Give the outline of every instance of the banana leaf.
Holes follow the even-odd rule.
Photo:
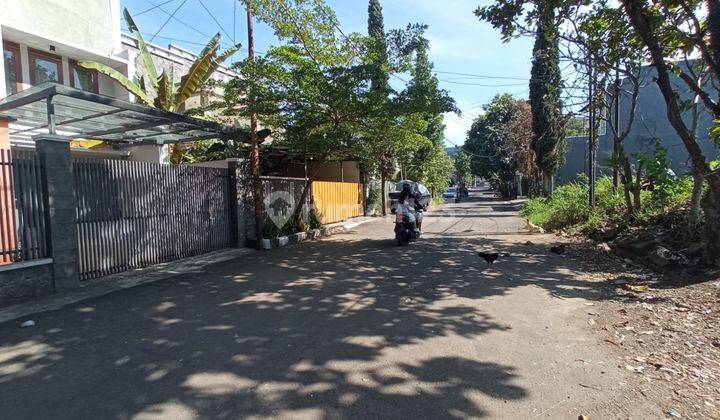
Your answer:
[[[217,69],[226,59],[232,55],[239,49],[241,44],[236,44],[215,58],[211,67],[207,69],[207,73],[203,77],[204,81],[208,80]]]
[[[138,48],[143,59],[144,65],[154,89],[157,90],[157,85],[159,77],[154,63],[143,38],[139,30],[126,7],[124,10],[124,16],[130,31],[135,36]]]
[[[89,69],[93,69],[110,77],[116,81],[138,98],[139,101],[144,104],[150,106],[152,102],[149,97],[141,87],[134,83],[121,73],[118,71],[106,65],[90,61],[79,61],[77,64],[81,67]]]
[[[216,48],[206,52],[205,55],[199,57],[193,64],[186,75],[182,77],[180,85],[174,101],[175,108],[180,108],[188,98],[198,91],[207,79],[207,75],[211,74],[214,62],[217,46],[214,47]]]
[[[195,82],[200,81],[188,97],[200,90],[203,84],[208,80],[221,64],[223,62],[232,55],[239,49],[241,44],[236,44],[218,56],[213,58],[210,65],[203,65],[197,69],[203,73],[197,76]],[[178,99],[176,96],[176,107],[179,107]],[[188,99],[186,98],[181,101],[183,102]]]
[[[164,70],[158,82],[157,95],[154,101],[155,108],[159,108],[164,110],[173,111],[172,107],[171,88],[171,83],[167,74]]]
[[[218,31],[211,39],[208,43],[198,55],[198,57],[201,57],[208,53],[207,52],[212,50],[216,50],[219,45],[221,35]]]
[[[222,64],[225,60],[231,56],[240,49],[241,45],[240,43],[239,43],[232,46],[225,51],[216,58],[218,65]]]

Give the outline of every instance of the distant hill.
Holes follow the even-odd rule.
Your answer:
[[[451,158],[455,158],[455,157],[460,149],[460,147],[458,146],[455,146],[451,147],[446,147],[446,151],[447,155]]]

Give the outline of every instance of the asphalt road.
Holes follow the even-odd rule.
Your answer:
[[[662,413],[647,403],[634,401],[635,380],[587,327],[589,304],[602,297],[584,283],[572,260],[546,252],[551,236],[528,236],[513,204],[473,197],[467,202],[436,207],[426,215],[422,240],[401,248],[393,242],[391,218],[363,224],[351,232],[315,242],[258,253],[227,262],[33,316],[36,327],[19,328],[19,320],[0,324],[0,415],[3,419],[258,418],[577,418],[578,413],[597,418],[615,418],[629,413],[641,418],[656,418]],[[508,254],[489,269],[476,255],[476,251],[495,249]],[[523,245],[530,238],[537,246]]]

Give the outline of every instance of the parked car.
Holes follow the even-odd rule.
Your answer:
[[[443,198],[448,199],[457,199],[458,197],[458,193],[457,188],[453,187],[449,187],[443,194]]]
[[[405,184],[409,184],[413,193],[414,194],[419,192],[421,196],[420,203],[426,210],[429,205],[431,199],[431,195],[428,189],[423,185],[417,182],[409,180],[400,180],[396,185],[395,191],[391,191],[389,194],[390,202],[390,209],[392,213],[395,213],[397,207],[400,194]]]

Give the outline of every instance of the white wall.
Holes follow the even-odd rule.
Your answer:
[[[0,24],[31,34],[38,37],[59,42],[76,48],[95,52],[101,55],[109,56],[120,52],[120,29],[119,0],[0,0]]]

